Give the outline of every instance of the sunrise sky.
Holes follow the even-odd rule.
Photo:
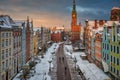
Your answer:
[[[61,26],[70,27],[71,20],[71,16],[72,4],[73,0],[0,0],[0,14],[10,15],[14,20],[25,20],[27,16],[28,16],[33,19],[34,23],[34,27],[38,27],[43,26],[47,27],[56,26]],[[120,7],[120,0],[76,0],[77,9],[78,21],[78,22],[81,21],[83,23],[85,19],[102,19],[109,20],[110,12],[111,8],[115,6]]]

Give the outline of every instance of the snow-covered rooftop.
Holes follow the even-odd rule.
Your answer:
[[[2,24],[0,24],[0,27],[8,28],[12,28],[11,24],[12,25],[15,24],[14,21],[9,17],[11,16],[5,15],[0,15],[0,22],[4,23]]]

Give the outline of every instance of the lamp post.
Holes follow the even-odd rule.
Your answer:
[[[76,57],[74,57],[75,69],[76,71],[76,65],[77,61]]]
[[[47,61],[49,62],[49,71],[51,71],[51,64],[52,60]]]

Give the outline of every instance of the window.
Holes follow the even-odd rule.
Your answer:
[[[9,45],[11,45],[11,37],[9,40]]]
[[[113,37],[113,41],[115,42],[115,34]]]
[[[112,51],[112,44],[111,46],[111,53]]]
[[[11,65],[11,57],[9,60],[9,65]]]
[[[4,38],[4,33],[2,33],[2,38]]]
[[[5,64],[6,63],[2,62],[2,70],[6,69],[5,68]]]
[[[11,56],[11,48],[9,48],[9,56]]]
[[[6,46],[8,46],[8,39],[6,39]]]
[[[6,60],[6,67],[8,67],[8,60]]]
[[[115,47],[114,45],[114,54],[116,52]]]
[[[11,33],[9,33],[9,37],[11,37]]]
[[[115,62],[115,56],[114,58],[114,64]]]
[[[2,50],[2,59],[3,61],[5,57],[4,56],[4,50]]]
[[[104,47],[104,42],[103,44],[103,49]]]
[[[117,75],[119,75],[119,70],[117,70]]]
[[[106,44],[104,44],[105,46],[105,50],[106,48]]]
[[[119,65],[119,58],[117,58],[117,65]]]
[[[113,72],[115,73],[115,67]]]
[[[4,39],[2,39],[2,47],[4,47]]]
[[[8,56],[8,49],[6,49],[6,59]]]
[[[112,55],[111,58],[111,63],[113,60],[112,59]]]
[[[107,61],[109,58],[109,54],[107,54]]]
[[[107,50],[109,50],[109,44],[107,44]]]
[[[117,55],[119,52],[119,47],[117,47]]]
[[[111,65],[111,67],[111,72],[113,69]]]
[[[8,37],[8,33],[6,33],[6,37]]]

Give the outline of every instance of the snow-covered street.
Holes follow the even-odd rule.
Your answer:
[[[38,62],[35,67],[35,73],[29,73],[34,75],[30,76],[30,78],[26,80],[52,80],[50,74],[49,76],[50,71],[49,73],[50,66],[52,70],[53,69],[54,71],[53,67],[54,69],[53,65],[54,67],[53,63],[54,57],[55,59],[55,54],[52,54],[54,51],[55,53],[58,47],[58,46],[55,42],[47,51],[44,55],[44,58],[41,58],[41,56],[37,56],[38,59],[36,61],[38,60]],[[16,75],[16,77],[12,80],[21,80],[17,77],[22,73],[20,71],[20,73]],[[50,61],[52,61],[51,64],[51,67],[49,62]]]
[[[78,66],[82,72],[86,78],[86,79],[93,80],[107,80],[105,79],[110,80],[111,80],[106,74],[93,63],[90,63],[86,60],[81,60],[83,59],[79,56],[81,55],[85,55],[85,53],[83,52],[73,52],[72,47],[71,45],[65,45],[64,50],[67,56],[69,56],[72,60],[70,61],[74,61],[73,60],[76,56],[77,61],[76,66],[77,64],[77,68]]]

